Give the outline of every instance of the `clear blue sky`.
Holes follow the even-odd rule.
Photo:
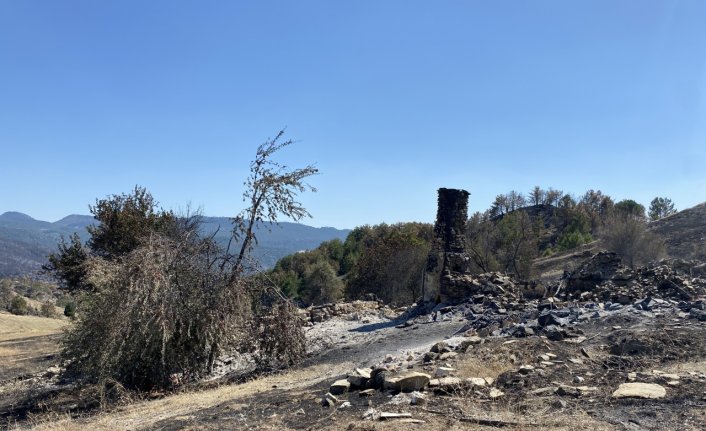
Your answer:
[[[485,210],[496,194],[515,189],[526,192],[536,184],[579,194],[590,188],[600,189],[617,199],[631,197],[647,205],[655,195],[671,197],[680,209],[706,201],[706,1],[594,1],[255,1],[100,1],[4,0],[0,6],[0,212],[17,210],[51,222],[71,213],[85,213],[95,198],[131,190],[135,184],[145,185],[165,207],[179,209],[190,203],[210,215],[233,215],[242,208],[242,183],[257,145],[283,127],[298,144],[280,154],[280,160],[293,166],[315,163],[322,173],[311,181],[320,191],[302,198],[314,216],[309,225],[351,227],[362,223],[434,220],[437,187],[459,187],[471,191],[470,210]]]

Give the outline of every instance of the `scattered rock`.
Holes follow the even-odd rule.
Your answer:
[[[444,377],[448,376],[457,370],[453,369],[455,368],[441,366],[436,369],[435,373],[435,377]]]
[[[430,352],[426,352],[423,357],[423,362],[426,363],[430,363],[435,361],[440,356],[438,353]]]
[[[496,388],[491,388],[488,395],[490,399],[497,399],[504,396],[505,395],[503,392]]]
[[[350,388],[351,383],[347,379],[342,379],[334,382],[329,389],[329,393],[333,395],[341,395],[347,393]]]
[[[373,396],[376,392],[376,390],[374,389],[366,389],[358,392],[359,397],[366,397]]]
[[[52,366],[47,369],[46,372],[45,376],[48,377],[52,377],[60,374],[62,370],[60,367],[56,366]]]
[[[336,406],[337,402],[338,404],[338,399],[333,395],[331,393],[327,393],[322,399],[321,404],[324,407],[331,407]]]
[[[405,392],[418,391],[428,385],[431,378],[428,374],[417,372],[408,372],[402,374],[386,376],[385,375],[383,387],[386,389],[391,389]]]
[[[459,388],[462,384],[462,379],[458,377],[441,377],[443,378],[431,379],[429,383],[428,387],[440,390],[446,392],[451,392]]]
[[[657,384],[647,383],[622,383],[619,387],[612,395],[613,398],[632,398],[655,399],[665,398],[666,394],[666,389]]]
[[[435,344],[431,347],[430,352],[435,353],[440,353],[438,354],[449,352],[453,351],[452,350],[448,345],[446,342],[442,341]]]
[[[485,378],[471,377],[473,378],[467,378],[465,381],[471,385],[475,387],[484,387],[488,384]]]
[[[350,384],[355,387],[365,387],[372,377],[371,374],[373,369],[369,368],[362,369],[360,368],[356,368],[353,373],[348,375],[347,379]]]

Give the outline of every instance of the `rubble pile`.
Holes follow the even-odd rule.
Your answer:
[[[303,310],[304,318],[313,323],[318,323],[323,322],[335,317],[345,317],[351,320],[365,320],[365,316],[371,316],[391,318],[395,315],[394,310],[378,301],[358,301],[333,303],[316,306]]]
[[[566,298],[571,300],[590,301],[615,302],[622,304],[631,304],[637,300],[649,297],[656,298],[689,301],[706,294],[706,278],[700,277],[692,277],[684,261],[665,260],[632,270],[622,265],[619,257],[615,253],[607,252],[600,252],[566,278],[566,287],[565,292]]]
[[[442,276],[443,283],[448,286],[452,286],[454,290],[463,291],[467,297],[480,294],[493,297],[501,297],[506,301],[517,301],[520,295],[519,288],[517,284],[508,276],[497,272],[493,272],[481,274],[457,273],[448,272]]]
[[[475,389],[476,393],[489,399],[495,399],[505,395],[493,386],[494,379],[490,377],[457,377],[457,370],[445,362],[471,349],[475,346],[484,343],[482,338],[475,336],[457,336],[436,343],[423,355],[410,354],[405,357],[388,356],[381,362],[366,368],[355,368],[343,379],[337,380],[330,385],[329,390],[321,399],[321,405],[325,407],[335,407],[345,401],[339,397],[347,396],[352,393],[357,393],[360,398],[371,397],[378,393],[388,392],[397,394],[390,400],[390,404],[399,404],[420,405],[426,403],[427,397],[423,392],[431,392],[439,394],[448,394]],[[415,371],[421,367],[424,371]]]

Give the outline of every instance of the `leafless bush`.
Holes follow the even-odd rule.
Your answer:
[[[88,376],[99,380],[113,378],[128,386],[143,389],[169,386],[173,375],[197,376],[205,372],[218,354],[230,341],[240,339],[247,331],[246,324],[250,319],[249,303],[243,280],[228,283],[225,273],[214,270],[214,244],[207,240],[192,239],[193,232],[184,232],[181,239],[167,238],[157,234],[151,235],[144,244],[122,258],[110,261],[100,258],[89,259],[89,275],[91,283],[100,288],[97,293],[86,296],[81,305],[81,317],[66,338],[66,355],[73,359],[73,368]]]
[[[620,255],[624,262],[632,267],[658,259],[665,255],[665,245],[663,240],[655,234],[647,230],[646,222],[643,218],[626,215],[614,215],[608,222],[601,236],[601,242],[604,247],[610,251],[613,251]]]
[[[256,353],[260,366],[272,368],[282,364],[291,365],[295,363],[306,354],[306,340],[302,328],[304,323],[295,306],[289,301],[281,301],[265,314],[258,317],[258,349]]]

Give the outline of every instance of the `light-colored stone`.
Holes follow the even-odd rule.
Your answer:
[[[453,358],[457,356],[459,354],[455,352],[447,352],[445,353],[444,353],[439,356],[439,360],[445,360]]]
[[[61,373],[61,368],[57,366],[50,366],[46,371],[46,375],[47,377],[51,377],[57,375]]]
[[[645,383],[622,383],[619,387],[612,395],[613,398],[632,398],[655,399],[665,398],[666,392],[665,388],[657,384]]]
[[[435,373],[435,377],[444,377],[448,376],[457,370],[453,369],[455,368],[441,366],[436,369]]]
[[[503,392],[496,388],[492,388],[489,393],[489,398],[492,399],[497,399],[505,395]]]
[[[353,373],[349,374],[347,378],[348,382],[352,385],[356,387],[364,387],[371,378],[372,369],[368,368],[363,369],[359,368],[356,368]]]
[[[469,344],[470,345],[476,345],[481,344],[485,341],[480,337],[475,335],[473,336],[467,337],[467,340],[466,340]]]
[[[488,384],[484,378],[475,377],[471,377],[473,378],[467,378],[466,381],[467,382],[471,385],[477,387],[484,387]]]
[[[329,390],[329,393],[333,395],[341,395],[347,393],[350,387],[350,383],[349,381],[345,379],[341,379],[334,382],[331,386]]]
[[[457,386],[455,387],[462,385],[462,380],[457,377],[441,377],[443,378],[431,379],[429,383],[429,387],[434,388],[447,388]]]
[[[421,390],[427,385],[428,385],[431,378],[428,374],[416,372],[406,372],[408,373],[396,374],[398,375],[385,376],[383,387],[386,389],[390,389],[408,392]]]

